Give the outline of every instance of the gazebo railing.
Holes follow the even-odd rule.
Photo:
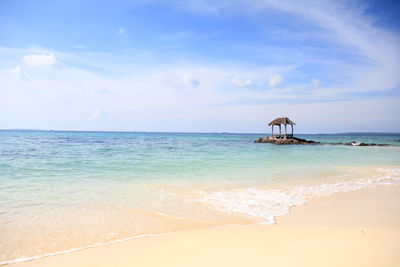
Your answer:
[[[291,133],[287,133],[287,125],[285,125],[283,134],[281,130],[281,125],[277,125],[279,128],[279,133],[275,134],[274,133],[274,126],[276,125],[272,125],[271,132],[271,137],[276,138],[293,138],[293,125],[291,125]]]
[[[271,137],[278,138],[293,138],[293,134],[285,134],[287,135],[283,134],[275,134],[270,136],[273,136]]]

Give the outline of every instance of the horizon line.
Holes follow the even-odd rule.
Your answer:
[[[28,131],[59,132],[89,132],[108,133],[106,132],[113,133],[175,133],[180,134],[178,133],[187,134],[264,134],[266,133],[248,132],[233,132],[223,131],[205,132],[201,132],[181,131],[183,132],[175,131],[139,131],[129,130],[125,131],[117,130],[65,130],[43,129],[28,129],[20,128],[22,129],[14,128],[8,129],[0,129],[0,131]],[[400,132],[376,132],[370,131],[362,132],[364,131],[358,132],[339,132],[317,133],[296,133],[302,135],[322,135],[337,134],[335,135],[342,134],[399,134],[400,136]]]

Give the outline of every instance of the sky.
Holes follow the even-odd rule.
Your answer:
[[[266,124],[277,117],[286,116],[296,122],[295,133],[374,132],[400,132],[400,5],[399,1],[287,0],[115,0],[70,0],[60,1],[0,0],[0,129],[36,129],[114,131],[227,132],[270,132]]]

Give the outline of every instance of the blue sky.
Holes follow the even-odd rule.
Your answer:
[[[282,114],[297,122],[297,132],[400,131],[400,37],[399,4],[394,1],[326,1],[224,0],[219,1],[201,0],[48,1],[24,1],[0,0],[0,114],[0,129],[24,128],[82,130],[241,132],[267,132],[265,123]]]

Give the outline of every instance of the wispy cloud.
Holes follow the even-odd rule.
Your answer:
[[[107,112],[106,114],[101,108],[96,108],[96,109],[93,113],[92,112],[88,118],[89,121],[94,120],[96,120],[104,117],[107,116]]]
[[[22,69],[20,66],[15,66],[17,67],[7,70],[5,71],[9,73],[10,73],[10,74],[18,77],[22,80],[26,82],[27,81],[29,81],[29,79],[27,75]]]
[[[61,64],[57,61],[56,57],[52,54],[44,55],[46,54],[33,54],[31,55],[26,55],[22,57],[22,60],[27,66],[32,67],[42,67],[57,66],[61,66]]]
[[[192,87],[196,87],[200,85],[200,81],[197,79],[191,74],[184,74],[182,78],[182,83],[186,86]]]
[[[320,86],[321,82],[320,80],[316,78],[312,78],[310,81],[310,83],[311,87],[315,88],[319,86]]]
[[[106,29],[106,35],[113,31],[115,36],[110,36],[110,44],[101,48],[82,41],[84,47],[56,46],[52,48],[40,47],[0,47],[0,93],[7,97],[0,97],[0,114],[17,114],[14,120],[1,118],[13,127],[15,121],[27,122],[26,116],[37,118],[47,118],[49,124],[73,125],[78,128],[106,126],[110,129],[159,130],[166,125],[172,130],[195,130],[210,125],[222,130],[251,131],[258,128],[254,126],[268,118],[277,116],[282,107],[299,117],[309,116],[329,128],[321,118],[333,115],[346,117],[332,123],[338,127],[351,124],[351,120],[366,116],[370,124],[379,123],[379,117],[398,121],[394,114],[399,113],[398,92],[400,81],[400,40],[397,33],[377,27],[372,19],[365,14],[365,6],[353,1],[235,0],[172,0],[164,3],[160,9],[172,4],[177,12],[184,12],[185,16],[172,22],[168,31],[161,30],[154,33],[147,29],[144,33],[136,32],[135,42],[130,42],[127,37],[134,25],[122,20]],[[71,40],[79,45],[81,40]],[[380,122],[380,126],[392,127]],[[61,71],[54,67],[63,66]],[[105,35],[99,30],[98,35]]]
[[[231,76],[229,80],[232,85],[236,87],[250,87],[254,85],[254,81],[249,78],[243,78],[235,76],[232,77]]]
[[[350,75],[350,79],[344,84],[325,89],[338,94],[388,90],[400,85],[400,76],[398,71],[400,67],[400,39],[397,35],[376,26],[370,16],[364,15],[367,5],[358,1],[350,2],[328,0],[324,1],[287,1],[265,0],[226,0],[222,1],[200,0],[186,0],[174,3],[180,8],[196,12],[208,13],[215,16],[231,14],[243,14],[247,13],[249,17],[256,15],[266,16],[271,11],[285,13],[312,24],[318,31],[310,33],[306,31],[289,32],[283,29],[265,29],[275,34],[289,38],[296,38],[302,40],[312,37],[335,45],[355,57],[361,59],[353,64],[348,60],[338,62],[342,67],[335,66],[336,69],[342,69],[343,75]],[[269,54],[276,54],[281,57],[287,56],[288,60],[291,56],[286,48],[279,53],[269,52]],[[305,53],[305,60],[310,60]],[[302,57],[305,51],[303,46],[302,51]]]
[[[122,27],[120,27],[119,29],[118,27],[117,33],[120,35],[124,35],[126,33],[126,29]]]
[[[268,84],[270,87],[274,87],[278,86],[282,84],[284,79],[282,75],[278,74],[273,74],[275,75],[271,75],[268,79]]]

